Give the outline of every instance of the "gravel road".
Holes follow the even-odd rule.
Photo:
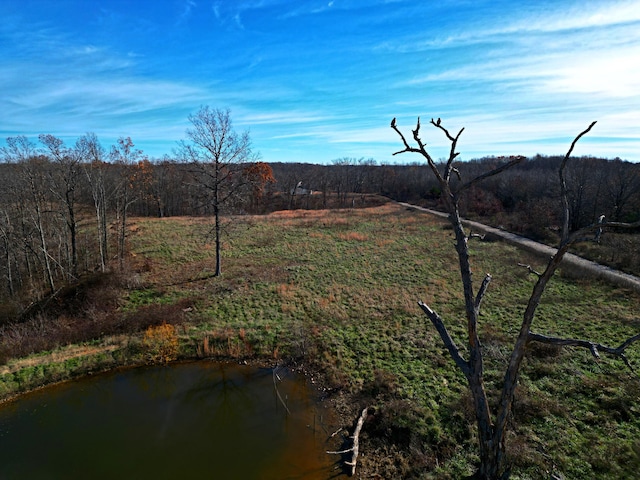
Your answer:
[[[640,278],[635,276],[618,271],[611,268],[583,258],[568,252],[563,259],[563,263],[572,266],[572,268],[583,271],[591,275],[595,278],[600,278],[617,285],[640,291]],[[521,247],[532,252],[547,256],[552,256],[556,251],[556,249],[515,234],[476,222],[468,220],[463,220],[464,225],[475,231],[481,231],[504,240],[508,243]],[[430,209],[417,206],[402,202],[398,203],[409,208],[428,213],[446,219],[448,214]]]

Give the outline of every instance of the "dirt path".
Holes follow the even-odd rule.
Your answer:
[[[600,278],[617,285],[640,291],[640,278],[635,276],[618,271],[611,268],[583,258],[568,252],[563,259],[563,263],[577,269],[588,273],[596,278]],[[556,249],[515,234],[476,222],[463,219],[463,223],[470,228],[477,231],[481,231],[500,238],[509,243],[523,248],[532,252],[547,256],[551,256],[556,253]],[[402,202],[399,202],[401,205],[444,218],[448,218],[448,214],[430,209]]]
[[[27,367],[57,363],[61,363],[67,360],[74,358],[84,357],[101,353],[112,352],[124,346],[124,339],[120,344],[116,343],[112,344],[99,346],[71,345],[65,346],[50,353],[43,355],[33,356],[11,360],[5,365],[0,366],[0,375],[13,373]]]

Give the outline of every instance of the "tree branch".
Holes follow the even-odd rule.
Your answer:
[[[511,161],[497,168],[476,177],[462,185],[456,192],[457,195],[463,191],[469,189],[469,188],[487,178],[491,177],[500,173],[522,162],[526,157],[522,156],[514,156]]]
[[[530,273],[534,274],[539,277],[541,276],[541,273],[540,273],[532,268],[531,265],[528,264],[518,263],[518,266],[526,268],[529,272]]]
[[[625,354],[626,348],[640,339],[640,333],[627,339],[617,347],[611,347],[587,340],[566,338],[554,337],[529,332],[528,341],[536,341],[542,343],[561,346],[575,346],[589,349],[596,359],[600,358],[599,352],[601,351],[611,355],[622,359],[631,371],[635,373],[635,371],[628,360]]]
[[[464,127],[459,131],[455,137],[451,135],[449,131],[441,124],[441,120],[439,117],[435,122],[432,118],[430,123],[445,133],[445,135],[451,144],[449,156],[445,169],[443,177],[446,182],[449,183],[451,173],[455,170],[459,179],[461,179],[460,174],[452,165],[454,160],[459,154],[459,152],[455,152],[459,138],[464,130]]]
[[[419,149],[417,149],[410,147],[405,137],[401,131],[398,128],[396,124],[396,119],[394,118],[391,123],[391,128],[397,132],[401,139],[406,149],[396,152],[392,154],[395,155],[406,152],[421,153]]]
[[[449,188],[448,183],[442,176],[438,170],[437,166],[428,152],[425,147],[426,146],[419,137],[420,126],[420,120],[418,117],[416,129],[412,131],[414,139],[420,148],[414,148],[410,147],[405,137],[398,128],[396,123],[396,119],[394,118],[391,123],[391,128],[397,132],[405,146],[405,149],[392,154],[395,155],[406,152],[417,153],[423,156],[427,160],[428,164],[441,186],[446,195],[450,191]],[[447,135],[450,136],[446,130],[444,130]]]
[[[475,301],[475,306],[476,310],[479,310],[481,303],[489,285],[492,279],[491,275],[487,273],[484,278],[482,283],[477,293]]]
[[[327,451],[326,454],[343,454],[347,453],[352,452],[352,457],[351,461],[345,461],[345,464],[351,467],[351,476],[355,475],[358,453],[359,455],[359,436],[364,423],[367,417],[369,409],[367,406],[362,411],[360,415],[352,437],[353,441],[353,445],[351,448],[339,451]]]
[[[561,242],[569,241],[569,223],[570,217],[568,193],[564,172],[568,160],[579,139],[590,131],[596,123],[594,120],[589,126],[574,138],[568,151],[562,161],[559,170],[559,175],[561,190],[561,194],[563,210],[563,224]]]
[[[462,357],[458,348],[449,333],[441,317],[426,304],[420,301],[418,304],[430,320],[436,329],[455,363],[463,372],[467,377],[470,373],[470,367],[467,361]]]
[[[470,239],[475,238],[479,238],[480,240],[484,240],[486,236],[486,233],[484,234],[473,233],[471,230],[467,238]]]

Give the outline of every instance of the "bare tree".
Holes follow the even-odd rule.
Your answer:
[[[0,205],[0,238],[2,241],[2,249],[4,265],[0,261],[0,266],[4,267],[7,288],[7,292],[11,298],[14,296],[16,290],[14,284],[13,260],[15,256],[14,250],[15,250],[14,235],[12,221],[7,210],[4,209],[2,205]]]
[[[44,279],[50,294],[55,294],[55,269],[56,260],[51,253],[48,238],[53,222],[49,217],[51,212],[49,199],[47,198],[48,184],[45,173],[47,169],[47,159],[37,155],[35,145],[24,136],[7,138],[7,147],[2,147],[2,154],[6,162],[15,163],[19,170],[18,181],[21,185],[14,185],[14,189],[18,195],[15,200],[16,208],[21,213],[23,236],[26,252],[33,252],[37,252],[36,256],[44,267]],[[31,263],[27,262],[30,278],[33,279]],[[31,243],[31,238],[37,234],[37,239],[36,243]],[[24,256],[30,262],[29,253]]]
[[[456,149],[463,128],[455,136],[442,126],[440,119],[431,120],[431,124],[445,135],[451,146],[448,159],[440,171],[420,137],[420,119],[411,134],[416,146],[411,146],[403,133],[398,129],[395,117],[390,126],[400,136],[405,148],[393,154],[417,153],[426,160],[442,191],[443,202],[449,215],[449,220],[454,230],[464,298],[467,325],[466,334],[466,359],[462,349],[457,345],[439,314],[423,302],[418,302],[421,308],[437,330],[452,359],[465,376],[472,396],[478,431],[480,462],[476,479],[507,479],[510,474],[505,447],[505,437],[520,369],[529,342],[539,342],[563,346],[570,345],[589,349],[595,357],[604,352],[622,359],[631,368],[625,354],[627,347],[640,339],[640,333],[626,340],[616,347],[609,347],[587,340],[558,338],[539,334],[532,331],[534,317],[545,288],[557,269],[570,246],[587,232],[595,230],[603,225],[597,224],[570,232],[570,210],[565,175],[565,168],[577,141],[594,127],[595,121],[575,138],[560,165],[559,172],[563,217],[561,239],[556,253],[552,256],[543,272],[530,271],[538,277],[526,307],[516,341],[510,356],[496,410],[492,412],[487,397],[484,379],[483,352],[478,332],[478,321],[481,304],[491,281],[491,275],[486,274],[477,290],[474,285],[468,246],[470,236],[465,230],[460,216],[458,202],[463,193],[483,180],[496,175],[519,163],[523,157],[513,157],[490,171],[465,181],[453,162],[459,154]],[[618,223],[606,223],[605,226],[630,226]],[[453,188],[452,183],[452,174],[459,178]]]
[[[100,268],[102,272],[106,272],[108,257],[107,203],[109,196],[107,192],[107,183],[105,177],[105,173],[106,165],[104,161],[105,152],[97,137],[94,133],[88,133],[78,139],[75,145],[74,151],[74,155],[80,159],[89,185],[93,201],[96,218],[98,244],[100,257]]]
[[[119,166],[121,175],[120,180],[115,192],[116,202],[116,210],[118,234],[118,256],[121,270],[124,269],[124,261],[126,250],[126,227],[129,207],[137,201],[137,196],[134,190],[135,171],[134,170],[138,162],[142,160],[143,156],[143,152],[138,149],[134,149],[134,144],[130,137],[120,137],[115,145],[111,147],[110,157],[113,162]]]
[[[612,218],[616,221],[621,221],[625,213],[629,213],[627,207],[634,198],[640,197],[640,168],[636,165],[629,162],[624,162],[619,159],[614,159],[611,163],[612,170],[606,183],[611,203]]]
[[[206,193],[206,203],[212,207],[214,216],[214,225],[213,230],[215,239],[216,261],[215,276],[221,276],[221,210],[230,203],[242,185],[242,168],[258,158],[253,152],[248,131],[238,135],[233,128],[229,110],[212,109],[208,106],[203,106],[196,114],[188,116],[192,127],[186,130],[187,141],[180,141],[178,153],[181,159],[192,164],[195,168],[196,181]]]
[[[50,190],[61,206],[60,214],[64,219],[68,232],[70,249],[68,266],[66,272],[70,279],[77,280],[78,276],[78,224],[77,213],[78,193],[82,170],[80,164],[81,159],[70,149],[66,147],[61,139],[50,134],[39,135],[39,139],[45,148],[45,152],[53,162],[53,166],[50,170]]]

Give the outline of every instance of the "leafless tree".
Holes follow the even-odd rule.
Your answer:
[[[421,155],[426,160],[442,191],[442,196],[455,236],[455,247],[457,251],[463,291],[467,324],[466,333],[466,359],[462,348],[457,345],[440,315],[425,303],[419,301],[419,305],[438,332],[452,359],[465,376],[472,396],[478,431],[480,462],[475,478],[492,480],[509,477],[510,473],[505,447],[505,436],[512,411],[512,406],[520,369],[528,343],[539,342],[563,346],[570,345],[589,349],[595,357],[604,352],[622,359],[631,367],[625,355],[626,348],[640,339],[640,333],[626,340],[616,347],[610,347],[587,340],[558,338],[534,333],[532,327],[535,314],[544,291],[572,243],[603,225],[597,224],[570,232],[570,210],[565,175],[566,166],[577,141],[592,129],[595,122],[577,136],[560,164],[559,175],[563,215],[561,238],[557,251],[550,259],[544,271],[540,273],[531,270],[538,278],[527,304],[513,350],[510,355],[496,410],[492,411],[488,401],[484,379],[483,352],[478,331],[478,321],[481,304],[491,281],[491,275],[487,274],[477,288],[472,279],[472,271],[468,246],[470,236],[465,230],[460,216],[458,203],[461,195],[481,181],[499,174],[520,162],[522,157],[511,158],[492,170],[468,180],[461,177],[452,188],[452,175],[461,176],[453,162],[459,154],[456,150],[458,141],[464,129],[453,135],[442,124],[440,118],[429,123],[444,134],[450,143],[450,152],[443,169],[438,169],[420,136],[420,119],[412,133],[413,147],[398,127],[394,118],[390,126],[399,136],[405,148],[394,154],[415,153]],[[605,223],[604,226],[623,226],[618,223]]]
[[[215,276],[221,276],[221,213],[223,208],[229,205],[242,186],[242,168],[258,158],[253,152],[248,131],[238,134],[234,130],[229,110],[212,109],[208,106],[204,106],[195,114],[189,116],[191,127],[186,130],[187,140],[179,143],[178,154],[182,160],[193,165],[197,183],[206,193],[207,204],[213,208],[214,224],[213,230],[215,241],[216,259]]]
[[[20,184],[14,186],[18,195],[14,201],[16,209],[21,212],[23,236],[26,249],[37,253],[37,257],[44,267],[44,277],[48,290],[52,295],[55,291],[55,266],[57,262],[51,253],[48,237],[54,221],[50,218],[51,210],[48,195],[48,184],[46,176],[47,159],[39,156],[34,144],[23,136],[7,138],[7,147],[3,147],[2,152],[5,161],[16,164],[19,172],[16,179]],[[34,233],[38,237],[34,245],[30,241]],[[29,262],[28,267],[32,277],[31,266]]]
[[[77,207],[81,176],[81,158],[72,150],[67,148],[61,139],[50,134],[39,135],[40,142],[45,146],[45,154],[53,161],[53,166],[49,170],[50,190],[60,206],[60,213],[68,230],[70,247],[68,267],[65,272],[70,279],[77,280],[78,276],[78,218]]]
[[[611,204],[612,219],[616,221],[621,221],[627,207],[633,199],[640,197],[640,168],[636,165],[629,162],[624,162],[619,159],[614,159],[611,163],[612,170],[606,183],[607,188]]]
[[[134,169],[137,163],[143,159],[143,151],[134,148],[135,146],[130,137],[119,137],[117,144],[112,146],[110,154],[111,159],[120,169],[121,176],[115,192],[116,204],[116,210],[118,233],[118,255],[121,271],[124,267],[124,262],[126,250],[126,229],[129,209],[132,204],[137,201],[137,196],[134,190]]]
[[[78,139],[74,148],[74,154],[82,163],[91,193],[96,217],[97,235],[100,259],[100,268],[102,272],[106,272],[108,257],[108,239],[107,216],[108,207],[107,205],[109,197],[105,171],[107,166],[104,162],[105,152],[97,137],[94,133],[88,133]]]

